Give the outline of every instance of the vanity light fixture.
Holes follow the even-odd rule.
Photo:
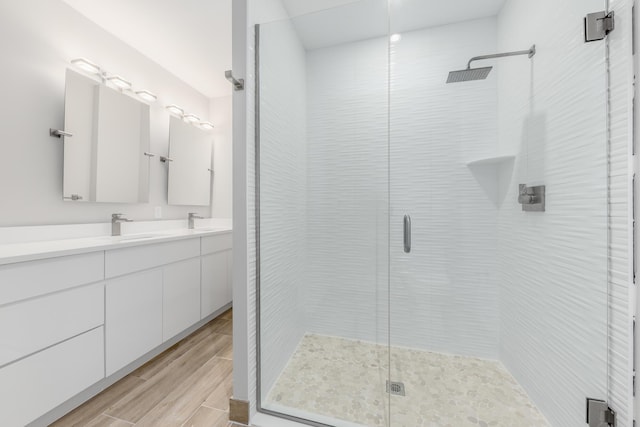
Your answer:
[[[193,114],[186,114],[183,116],[183,120],[190,123],[195,123],[200,121],[200,118],[197,116]]]
[[[141,90],[135,92],[138,97],[143,100],[152,103],[157,101],[157,96],[154,94],[146,90]]]
[[[171,113],[178,116],[182,117],[184,113],[184,110],[176,105],[174,104],[172,104],[165,107]]]
[[[112,75],[114,76],[110,76],[106,77],[106,80],[110,82],[117,87],[123,90],[130,89],[132,85],[130,82],[121,77],[117,75]]]
[[[98,65],[90,61],[85,58],[76,58],[71,61],[72,64],[81,69],[87,72],[94,74],[101,74],[102,70]]]
[[[214,129],[214,125],[210,122],[206,121],[203,121],[199,123],[199,125],[203,130],[210,131]]]

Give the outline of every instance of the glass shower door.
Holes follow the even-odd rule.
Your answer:
[[[606,8],[604,0],[530,1],[459,0],[454,2],[428,1],[390,1],[390,267],[391,425],[395,427],[436,426],[531,426],[584,427],[585,398],[608,398],[608,353],[607,88],[606,41],[584,43],[583,17]]]
[[[347,427],[389,426],[389,398],[385,388],[388,377],[388,301],[389,208],[388,187],[388,22],[386,0],[333,2],[343,6],[326,8],[322,2],[283,2],[282,19],[260,25],[257,30],[256,51],[258,82],[257,117],[257,189],[259,193],[259,287],[259,337],[258,406],[260,411],[313,425]]]

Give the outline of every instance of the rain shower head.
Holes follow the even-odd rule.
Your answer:
[[[486,79],[493,68],[494,67],[485,67],[483,68],[474,68],[462,70],[455,71],[451,71],[447,80],[447,83],[454,83]]]
[[[512,56],[527,55],[531,59],[536,53],[536,48],[534,44],[529,50],[520,51],[474,57],[469,60],[467,69],[455,71],[451,71],[448,76],[447,83],[455,83],[486,79],[491,71],[493,67],[475,68],[471,68],[471,63],[475,61],[489,59],[508,57]]]

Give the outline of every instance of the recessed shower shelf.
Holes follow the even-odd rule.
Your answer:
[[[483,158],[468,162],[467,165],[468,167],[481,166],[500,166],[514,161],[516,156],[514,155],[502,155],[504,156],[499,156]]]
[[[500,155],[502,156],[487,157],[468,162],[466,165],[471,173],[475,178],[482,189],[496,207],[500,206],[506,195],[507,186],[506,183],[510,182],[512,172],[516,155]]]

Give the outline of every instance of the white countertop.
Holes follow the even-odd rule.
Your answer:
[[[83,233],[68,233],[74,238],[58,238],[50,239],[57,234],[50,231],[52,227],[62,227],[67,232],[75,226],[54,226],[35,227],[25,228],[25,238],[23,242],[18,239],[4,239],[10,243],[0,243],[0,265],[92,252],[117,249],[172,241],[190,238],[209,236],[233,232],[229,224],[218,224],[206,223],[199,226],[197,222],[195,229],[179,228],[164,228],[160,225],[151,226],[143,224],[137,224],[126,233],[121,236],[95,235],[84,237],[75,237]],[[41,230],[41,236],[48,236],[50,240],[34,240],[33,234],[38,234]],[[172,226],[179,225],[174,221],[165,225]],[[78,227],[86,229],[92,226],[78,225]],[[104,225],[100,225],[100,230],[104,229]]]

